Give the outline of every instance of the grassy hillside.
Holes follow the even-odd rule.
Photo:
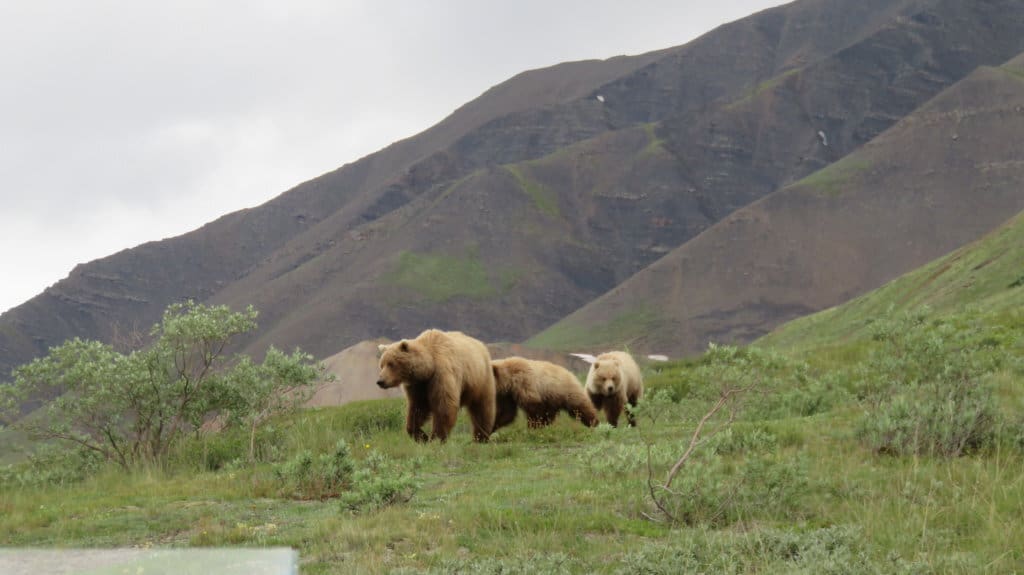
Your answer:
[[[1015,311],[1024,308],[1024,213],[1020,213],[984,237],[895,280],[878,289],[839,306],[790,322],[759,340],[757,344],[787,351],[816,350],[844,344],[853,345],[869,336],[870,327],[874,319],[889,312],[905,311],[924,306],[941,313],[969,312],[989,319],[994,322],[1003,320]]]
[[[465,416],[448,444],[415,444],[404,433],[404,399],[377,400],[306,411],[272,422],[259,433],[256,463],[246,463],[248,441],[243,429],[197,437],[175,454],[166,468],[84,467],[75,457],[0,468],[0,547],[129,547],[290,546],[300,551],[302,573],[1007,573],[1024,571],[1024,530],[1020,505],[1024,494],[1024,260],[1023,213],[980,240],[845,305],[787,325],[750,348],[714,347],[697,359],[645,366],[647,392],[636,429],[586,428],[564,417],[543,431],[527,429],[522,418],[485,445],[471,444]],[[661,487],[711,407],[729,390],[746,389],[707,420],[703,437],[668,489]]]
[[[80,483],[46,468],[9,470],[0,474],[0,546],[259,546],[290,546],[299,549],[303,573],[945,573],[1018,572],[1024,569],[1024,523],[1019,520],[1024,494],[1024,429],[1018,413],[1024,401],[1023,322],[1019,319],[997,342],[986,342],[968,320],[952,324],[935,315],[910,330],[892,329],[900,345],[871,341],[862,357],[820,369],[764,349],[715,348],[699,359],[647,367],[647,393],[637,429],[585,428],[563,417],[550,429],[528,430],[521,419],[486,445],[471,444],[465,416],[448,444],[415,444],[404,434],[402,400],[378,400],[308,411],[275,423],[261,433],[258,464],[245,464],[246,435],[232,431],[193,440],[166,469],[137,468],[128,473],[105,467]],[[1001,401],[986,408],[988,425],[959,457],[930,452],[900,454],[898,445],[878,445],[877,422],[867,408],[890,415],[887,400],[920,383],[889,384],[922,360],[951,351],[954,342],[996,361],[964,371],[977,389],[991,390]],[[699,445],[668,491],[658,486],[687,445],[699,421],[724,390],[756,386],[737,403],[711,418],[707,428],[723,431]],[[341,458],[354,468],[338,489],[324,488],[317,470],[328,461],[338,439],[346,439],[351,453]]]

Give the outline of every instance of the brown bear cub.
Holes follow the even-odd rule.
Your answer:
[[[497,393],[497,413],[494,426],[495,430],[512,423],[516,417],[519,407],[525,411],[529,428],[537,428],[547,426],[553,422],[559,411],[563,410],[588,427],[597,426],[597,413],[578,379],[563,367],[545,361],[529,360],[519,356],[492,361]]]
[[[613,426],[617,426],[619,417],[626,403],[635,407],[643,394],[643,384],[640,369],[634,360],[628,353],[615,351],[599,355],[591,365],[585,388],[596,409],[604,409],[608,423]],[[635,418],[627,410],[627,416],[630,426],[636,426]]]
[[[447,332],[431,329],[410,340],[402,340],[381,348],[380,369],[377,385],[385,389],[402,385],[407,398],[406,431],[417,441],[424,442],[430,439],[446,440],[455,424],[460,406],[465,406],[471,417],[474,441],[484,442],[488,440],[494,424],[495,410],[495,386],[489,353],[485,345],[476,339],[456,331]],[[427,436],[422,427],[429,417],[433,419],[431,436]]]

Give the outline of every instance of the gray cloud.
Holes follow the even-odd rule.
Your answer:
[[[610,2],[478,2],[467,0],[418,1],[168,2],[114,0],[0,2],[0,265],[5,271],[0,287],[0,311],[17,305],[67,274],[73,266],[143,242],[183,233],[230,211],[259,204],[295,185],[426,128],[491,86],[519,72],[565,61],[637,53],[681,44],[719,24],[781,2],[771,0]]]

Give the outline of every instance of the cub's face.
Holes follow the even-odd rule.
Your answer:
[[[599,395],[612,396],[617,394],[621,381],[621,374],[618,366],[614,361],[595,362],[591,368],[593,371],[593,377],[591,381],[590,391]]]
[[[387,346],[379,347],[381,353],[379,363],[380,369],[377,384],[380,388],[386,389],[396,387],[404,383],[411,384],[429,378],[432,374],[432,364],[419,347],[415,341],[403,340]]]

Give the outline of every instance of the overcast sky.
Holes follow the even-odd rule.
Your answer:
[[[639,53],[681,44],[716,26],[782,2],[777,0],[537,1],[297,1],[0,0],[0,311],[17,306],[64,277],[77,265],[139,244],[185,233],[225,213],[265,202],[293,186],[430,127],[465,102],[518,72],[566,61]]]

